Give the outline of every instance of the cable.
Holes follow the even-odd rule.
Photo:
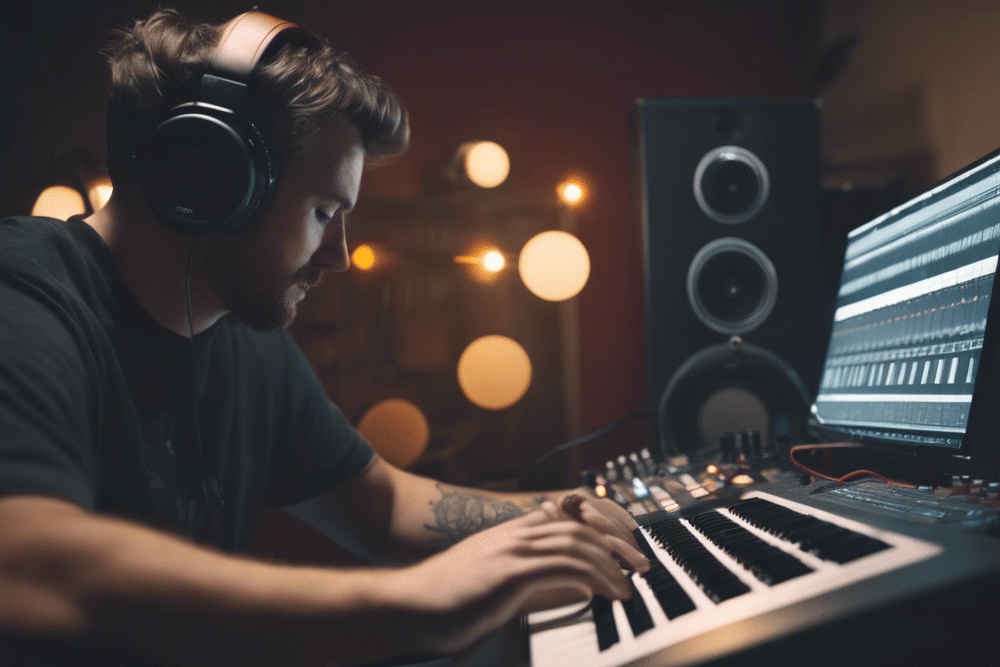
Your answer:
[[[196,241],[192,239],[188,260],[185,285],[187,315],[189,334],[189,345],[191,361],[191,399],[192,419],[198,456],[199,474],[196,488],[189,489],[187,503],[189,513],[193,494],[200,490],[205,496],[206,502],[210,505],[220,504],[224,502],[221,491],[221,482],[210,476],[200,429],[200,422],[198,414],[198,380],[197,357],[194,339],[192,299],[191,294],[191,280]],[[208,517],[202,514],[202,524],[208,524]],[[201,530],[206,530],[209,526],[203,525]]]
[[[597,430],[548,450],[541,455],[524,470],[520,477],[521,481],[525,479],[537,468],[543,463],[556,454],[587,443],[633,420],[644,417],[655,417],[659,414],[656,410],[644,409],[625,416]]]
[[[198,387],[197,380],[197,360],[194,340],[191,285],[191,280],[193,261],[196,246],[196,242],[192,239],[187,266],[185,289],[186,293],[186,304],[189,334],[190,353],[192,368],[191,376],[192,386],[192,402],[196,408]],[[193,419],[199,456],[204,467],[204,457],[197,409],[193,409]]]
[[[855,470],[836,478],[820,473],[797,461],[795,456],[798,451],[809,451],[829,449],[854,449],[864,447],[857,443],[822,443],[824,444],[802,445],[793,446],[789,451],[789,461],[796,467],[812,476],[831,481],[845,483],[867,477],[873,477],[879,479],[887,484],[909,488],[916,488],[915,485],[890,479],[876,472],[866,469]]]

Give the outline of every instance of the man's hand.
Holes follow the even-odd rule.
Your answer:
[[[621,506],[609,499],[592,497],[585,490],[569,491],[558,498],[557,505],[562,515],[592,527],[606,536],[608,544],[612,546],[614,552],[627,566],[640,572],[646,572],[650,567],[648,560],[639,550],[633,532],[638,526],[632,516]]]
[[[572,519],[552,501],[545,501],[540,509],[468,537],[449,549],[417,565],[399,570],[399,590],[412,607],[416,624],[409,635],[427,643],[413,647],[417,650],[455,651],[466,647],[480,637],[501,626],[514,616],[538,609],[587,599],[595,595],[616,599],[627,599],[631,593],[627,578],[613,554],[620,554],[630,560],[646,559],[615,530],[613,535],[594,528],[580,520]],[[576,508],[590,522],[601,523],[601,513],[585,501]]]

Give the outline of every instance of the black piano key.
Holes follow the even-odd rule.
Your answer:
[[[663,568],[661,573],[655,573],[649,572],[643,575],[668,619],[674,619],[697,609],[695,604],[672,575]]]
[[[688,522],[765,584],[774,585],[808,573],[814,570],[791,555],[766,542],[714,509],[687,518]]]
[[[627,600],[623,600],[622,604],[634,636],[638,636],[642,633],[653,628],[654,624],[647,607],[641,595],[635,586],[634,582],[630,581],[630,585],[632,589],[632,597]]]
[[[651,569],[641,575],[647,583],[668,619],[673,619],[695,610],[696,606],[681,586],[665,567],[656,555],[652,547],[640,529],[635,529],[635,539],[651,564]]]
[[[595,596],[592,600],[591,606],[598,642],[599,651],[604,651],[620,641],[620,638],[612,611],[612,603],[609,599],[599,596]]]
[[[871,537],[848,529],[760,498],[753,498],[741,501],[729,507],[730,511],[757,527],[799,546],[799,548],[822,559],[842,564],[888,548],[890,545]]]
[[[646,527],[654,538],[687,573],[691,578],[704,592],[709,599],[716,603],[747,593],[750,589],[734,574],[721,564],[679,520],[672,516],[649,524]]]

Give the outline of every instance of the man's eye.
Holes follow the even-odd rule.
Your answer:
[[[331,220],[333,216],[333,212],[320,208],[316,208],[315,213],[316,219],[320,222],[327,223]]]

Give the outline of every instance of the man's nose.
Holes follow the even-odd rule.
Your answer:
[[[325,271],[332,271],[339,272],[346,271],[350,266],[350,256],[348,251],[344,226],[344,220],[333,220],[328,226],[320,245],[312,257],[312,263]]]

